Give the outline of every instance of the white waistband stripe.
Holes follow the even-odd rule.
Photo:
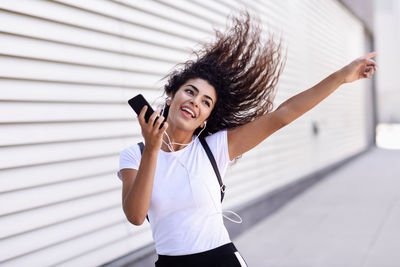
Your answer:
[[[234,252],[239,261],[241,265],[241,267],[248,267],[244,260],[238,251]]]

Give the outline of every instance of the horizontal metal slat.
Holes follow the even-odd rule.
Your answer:
[[[1,178],[0,181],[0,194],[9,192],[25,190],[26,189],[32,189],[36,187],[62,183],[79,179],[89,178],[97,175],[109,175],[113,184],[113,187],[120,185],[120,181],[117,176],[117,171],[119,167],[119,153],[128,146],[135,144],[142,139],[130,137],[128,138],[121,138],[119,143],[115,147],[115,152],[108,155],[102,155],[78,159],[77,160],[69,159],[52,162],[45,162],[41,164],[34,165],[20,166],[12,168],[8,168],[7,163],[5,163],[6,168],[0,171]]]
[[[56,122],[81,121],[90,121],[123,120],[132,118],[133,110],[128,105],[124,106],[120,104],[99,104],[77,103],[40,103],[20,102],[13,103],[4,101],[0,107],[0,122],[4,123],[7,122],[48,122],[52,121]],[[30,112],[23,112],[22,109],[30,110]],[[130,108],[132,112],[127,112]]]
[[[156,2],[172,8],[176,9],[180,11],[197,17],[207,22],[211,23],[212,27],[214,27],[218,28],[225,25],[226,19],[226,18],[222,16],[218,16],[213,12],[209,10],[188,1],[184,0],[155,0]]]
[[[119,0],[109,0],[114,3],[118,4],[126,8],[133,9],[162,18],[195,28],[201,31],[206,32],[210,32],[211,28],[210,28],[208,20],[201,19],[197,17],[182,11],[155,1],[141,1]]]
[[[24,14],[38,18],[45,19],[49,21],[82,28],[94,31],[108,33],[114,35],[127,36],[125,37],[151,42],[158,40],[171,45],[184,49],[189,46],[190,47],[198,41],[183,35],[179,36],[170,32],[160,31],[155,29],[145,28],[142,26],[124,22],[120,20],[107,17],[77,9],[73,10],[69,7],[57,4],[53,2],[45,1],[37,1],[33,6],[31,1],[27,0],[21,0],[17,4],[13,1],[4,2],[0,3],[0,8],[13,12]]]
[[[128,137],[129,136],[141,136],[141,128],[132,109],[129,113],[132,118],[125,121],[86,122],[51,123],[14,124],[0,126],[0,147],[5,147],[29,145],[37,145],[45,143],[69,142],[87,140],[96,140]]]
[[[220,16],[226,17],[233,11],[232,8],[231,8],[223,3],[220,3],[220,2],[216,0],[212,1],[188,0],[195,5],[200,6],[205,9],[209,10],[211,12],[215,13],[215,15]]]
[[[4,11],[0,13],[0,18],[4,23],[0,24],[0,31],[4,34],[6,34],[58,43],[86,48],[106,51],[123,54],[134,55],[151,58],[158,57],[166,61],[180,61],[185,58],[188,52],[177,47],[167,45],[159,40],[154,40],[154,42],[146,41],[133,38],[128,38],[120,35],[90,30],[69,25],[55,23],[46,21],[39,18],[22,15]]]
[[[18,212],[22,210],[27,210],[54,204],[55,203],[67,202],[71,199],[80,198],[93,194],[100,194],[105,192],[114,190],[120,186],[116,183],[114,178],[108,174],[106,175],[100,175],[93,177],[74,180],[67,182],[38,187],[30,189],[0,194],[0,199],[2,203],[14,203],[11,205],[2,205],[0,208],[0,216],[11,213]]]
[[[67,62],[73,64],[97,66],[95,67],[104,68],[133,70],[139,70],[143,72],[149,72],[166,73],[178,62],[168,62],[151,59],[113,53],[85,48],[54,43],[45,41],[0,34],[0,50],[2,55],[30,58],[36,58],[39,60],[43,60],[59,62]]]
[[[62,262],[73,258],[96,250],[113,243],[113,242],[126,239],[127,232],[127,228],[121,225],[114,225],[114,226],[103,228],[88,234],[69,240],[67,240],[58,244],[53,244],[47,247],[42,248],[36,251],[32,251],[25,255],[10,259],[5,263],[15,266],[23,266],[28,265],[33,262],[40,266],[58,265]],[[138,249],[138,244],[145,245],[151,242],[152,237],[150,231],[146,231],[134,238],[135,242],[130,242],[130,249]],[[59,253],[61,251],[64,253]]]
[[[151,241],[151,239],[146,239],[144,244],[140,244],[133,238],[128,236],[125,238],[118,239],[92,251],[80,254],[79,256],[75,256],[61,263],[57,263],[57,266],[77,266],[81,264],[85,266],[95,265],[100,266],[106,262],[110,262],[115,259],[119,257],[125,256],[133,251],[146,246],[154,247],[154,242]],[[149,235],[149,233],[143,233],[143,235]]]
[[[0,101],[6,102],[21,102],[56,103],[97,104],[119,104],[128,105],[128,100],[138,94],[143,94],[154,109],[160,100],[164,100],[162,88],[152,87],[136,87],[126,88],[116,85],[89,84],[81,83],[68,83],[23,79],[9,79],[0,77],[0,86],[2,90]]]
[[[189,38],[198,41],[200,36],[209,34],[211,29],[205,30],[199,30],[198,27],[189,27],[184,24],[173,21],[138,10],[117,4],[111,1],[102,1],[88,0],[84,1],[68,0],[52,0],[56,3],[64,4],[69,7],[73,7],[82,10],[118,20],[130,24],[138,25],[151,30],[157,30],[161,32],[170,33],[177,36],[182,36],[184,39]]]
[[[111,69],[97,68],[93,66],[76,65],[72,65],[68,63],[61,62],[39,61],[35,59],[27,58],[10,57],[2,55],[0,58],[3,64],[0,65],[0,72],[2,77],[18,79],[32,79],[58,82],[85,83],[89,83],[118,86],[143,87],[159,86],[158,81],[166,74],[162,73],[140,73],[131,70],[117,69]]]
[[[121,198],[122,186],[121,184],[121,189],[107,192],[102,194],[98,194],[76,199],[66,202],[59,203],[8,215],[0,217],[0,222],[3,227],[0,230],[0,240],[13,236],[22,235],[26,232],[30,232],[39,229],[58,224],[90,215],[110,208],[119,210],[123,217],[122,204]],[[136,231],[137,227],[132,229]],[[29,220],[29,224],[25,223]],[[118,183],[122,183],[119,180]]]
[[[112,209],[100,213],[96,213],[89,216],[82,217],[75,220],[67,221],[54,225],[39,229],[20,235],[4,239],[0,241],[0,248],[2,252],[2,257],[11,258],[28,253],[32,251],[68,240],[72,238],[75,238],[98,229],[120,224],[120,221],[124,219],[120,210]],[[18,246],[18,250],[14,249]]]
[[[1,149],[0,154],[0,158],[7,158],[7,161],[0,161],[0,169],[33,166],[31,165],[47,164],[66,161],[80,160],[90,158],[97,158],[106,157],[115,154],[117,148],[121,147],[121,140],[113,138],[114,139],[86,140],[69,142],[42,144],[27,146],[6,147]]]

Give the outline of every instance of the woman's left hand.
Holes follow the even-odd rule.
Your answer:
[[[341,69],[338,72],[342,75],[343,83],[349,83],[364,78],[371,78],[374,73],[377,69],[378,67],[375,61],[370,58],[377,56],[377,52],[372,52],[356,59],[349,64],[345,66]]]

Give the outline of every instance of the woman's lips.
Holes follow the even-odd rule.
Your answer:
[[[192,115],[192,118],[195,118],[196,116],[196,114],[194,110],[188,106],[185,105],[181,107],[182,110],[187,112]]]
[[[187,118],[192,119],[192,115],[189,113],[181,109],[180,110],[180,111],[183,115],[184,116]]]

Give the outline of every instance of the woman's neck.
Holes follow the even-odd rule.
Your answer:
[[[167,134],[164,134],[162,138],[165,142],[162,143],[161,149],[166,152],[171,152],[170,148],[164,143],[170,144],[168,143],[178,143],[180,144],[171,144],[172,147],[174,151],[177,151],[186,147],[188,145],[178,145],[181,144],[189,144],[192,140],[193,132],[183,131],[179,129],[175,129],[171,124],[166,131]],[[168,133],[168,138],[167,136]]]

